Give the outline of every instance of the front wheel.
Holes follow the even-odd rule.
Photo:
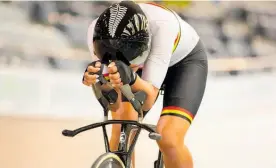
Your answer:
[[[125,166],[122,161],[116,154],[112,153],[106,153],[102,155],[94,162],[94,163],[91,168],[125,168]]]

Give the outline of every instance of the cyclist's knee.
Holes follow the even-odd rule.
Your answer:
[[[166,129],[160,130],[157,129],[157,131],[161,134],[162,138],[159,142],[158,140],[159,149],[160,148],[162,152],[164,152],[168,149],[174,149],[178,147],[179,147],[179,145],[183,144],[183,141],[184,137],[181,137],[177,136],[177,134],[172,131],[174,130],[168,129],[164,128]]]
[[[170,116],[166,116],[168,117],[161,117],[158,123],[157,128],[157,132],[161,134],[162,138],[158,143],[159,147],[160,147],[161,151],[166,152],[164,151],[169,150],[179,148],[179,147],[184,145],[184,138],[190,125],[191,124],[187,121],[182,119],[182,118]]]
[[[121,102],[123,103],[119,106],[121,106],[116,112],[112,112],[112,119],[121,120],[137,120],[138,116],[138,114],[137,113],[129,102]]]

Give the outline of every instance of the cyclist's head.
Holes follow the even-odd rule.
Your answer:
[[[120,60],[124,62],[129,65],[134,64],[139,65],[145,61],[150,51],[151,35],[150,36],[148,21],[146,16],[142,10],[139,5],[132,1],[122,1],[122,2],[114,4],[104,11],[99,17],[95,26],[93,38],[93,42],[94,48],[96,55],[103,63],[108,64],[112,60]]]

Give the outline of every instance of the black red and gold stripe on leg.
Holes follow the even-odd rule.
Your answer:
[[[194,118],[194,115],[187,110],[176,106],[166,106],[168,107],[164,107],[162,111],[161,116],[169,115],[173,116],[177,116],[185,119],[191,124]]]

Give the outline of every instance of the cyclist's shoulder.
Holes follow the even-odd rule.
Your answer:
[[[139,5],[145,14],[146,14],[149,21],[149,22],[154,21],[152,22],[159,21],[168,22],[173,23],[171,22],[176,22],[175,16],[174,13],[171,12],[173,11],[167,8],[154,3],[139,3]]]
[[[147,16],[149,20],[150,24],[160,23],[161,25],[165,23],[170,26],[174,26],[179,27],[179,25],[182,27],[188,27],[190,26],[177,12],[172,9],[169,8],[164,5],[162,5],[154,3],[139,3],[140,6]]]

